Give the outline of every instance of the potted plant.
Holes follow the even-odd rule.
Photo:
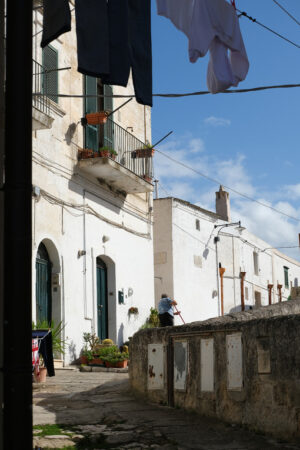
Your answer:
[[[139,312],[137,307],[130,307],[128,310],[128,315],[138,315]]]
[[[117,152],[113,149],[106,146],[104,146],[99,149],[99,156],[102,157],[107,157],[111,158],[115,160],[116,156],[117,156]]]
[[[103,356],[102,358],[105,362],[106,367],[121,368],[126,368],[128,363],[129,355],[128,353],[117,351],[118,352],[108,354],[107,356]]]
[[[140,149],[135,150],[135,156],[136,158],[140,158],[153,157],[154,153],[155,153],[155,149],[149,144],[145,145],[144,146],[144,147]]]
[[[32,330],[51,330],[52,334],[52,349],[54,357],[58,358],[65,353],[65,348],[68,344],[62,337],[62,332],[65,326],[61,320],[57,325],[53,320],[50,323],[46,320],[42,321],[38,321],[36,324],[32,321]],[[45,382],[46,380],[47,369],[45,366],[43,358],[41,354],[39,356],[39,370],[35,369],[34,374],[35,380],[38,382]]]
[[[91,149],[82,149],[78,150],[78,159],[84,159],[93,158],[94,156],[94,151]]]
[[[39,366],[38,370],[36,367],[34,370],[34,378],[35,382],[42,383],[46,382],[47,370],[47,369],[45,366],[44,361],[42,355],[40,355],[39,358]]]
[[[101,112],[89,113],[85,115],[85,117],[88,125],[99,125],[104,124],[108,121],[107,120],[108,115],[106,111],[99,111]]]

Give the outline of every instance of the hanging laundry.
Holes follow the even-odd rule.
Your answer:
[[[84,74],[100,78],[104,84],[127,86],[131,68],[137,103],[152,106],[152,55],[151,32],[151,0],[76,0],[75,8],[76,16],[78,58],[78,71]]]
[[[107,0],[76,0],[75,8],[76,18],[77,45],[78,61],[78,71],[88,76],[100,77],[100,74],[109,74],[110,70],[109,49],[109,28],[107,7]]]
[[[64,33],[71,30],[71,15],[68,0],[44,0],[43,5],[43,32],[42,36],[41,47],[45,47],[54,40]]]
[[[184,0],[156,0],[158,14],[170,19],[175,26],[180,30],[185,33],[189,40],[189,58],[192,63],[196,62],[198,58],[206,55],[209,50],[210,58],[207,73],[207,84],[209,91],[213,93],[221,92],[232,86],[236,86],[246,78],[249,68],[249,63],[240,29],[237,15],[234,6],[228,3],[224,0]]]
[[[32,339],[32,370],[39,374],[39,352],[38,339]]]
[[[41,354],[43,358],[46,369],[47,367],[47,372],[49,377],[55,376],[52,341],[52,332],[47,330],[32,330],[32,338],[38,339],[39,341],[39,354]]]

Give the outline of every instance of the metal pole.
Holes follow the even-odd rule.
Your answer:
[[[3,353],[4,349],[3,334],[3,328],[4,324],[3,317],[4,295],[3,291],[4,269],[3,259],[4,255],[3,248],[4,241],[3,232],[4,202],[3,185],[4,165],[3,167],[4,157],[4,98],[5,94],[4,85],[5,69],[4,26],[5,2],[4,0],[0,0],[0,367],[3,367]],[[4,431],[3,424],[3,411],[0,407],[0,450],[4,450],[4,446],[3,435]],[[3,376],[3,372],[0,370],[0,405],[2,405],[4,401]]]
[[[32,171],[31,167],[32,149],[32,1],[15,0],[7,2],[6,90],[5,107],[5,178],[4,193],[5,197],[4,228],[5,241],[4,246],[4,364],[2,369],[4,377],[4,449],[32,449],[32,383],[31,360],[31,207]],[[12,423],[18,427],[17,432],[11,432]]]

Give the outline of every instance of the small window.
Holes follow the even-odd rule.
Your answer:
[[[58,54],[57,50],[52,47],[48,45],[43,49],[42,56],[42,60],[43,70],[46,72],[42,74],[42,88],[43,92],[48,98],[57,103],[58,103]]]
[[[245,299],[248,300],[249,300],[249,291],[248,287],[245,287]]]
[[[196,219],[195,226],[196,226],[196,230],[200,231],[200,220],[198,219]]]
[[[254,268],[254,273],[255,275],[259,275],[259,267],[258,254],[257,252],[253,252],[253,256]]]
[[[284,278],[285,288],[289,289],[289,268],[284,266]]]

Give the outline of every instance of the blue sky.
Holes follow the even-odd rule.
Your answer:
[[[232,220],[241,220],[248,229],[274,246],[298,245],[298,233],[300,229],[300,183],[298,158],[300,143],[300,88],[233,95],[221,94],[179,99],[163,99],[155,98],[152,113],[152,123],[153,143],[172,129],[174,134],[161,145],[158,149],[235,189],[299,219],[294,221],[231,193]],[[206,83],[207,56],[194,64],[189,63],[187,38],[166,19],[157,15],[155,1],[152,5],[154,93],[189,92],[207,90]],[[240,24],[250,63],[250,69],[247,79],[238,86],[241,88],[250,88],[263,85],[300,83],[300,49],[287,43],[243,17]],[[172,162],[157,153],[155,157],[155,175],[160,181],[160,196],[173,195],[209,209],[214,209],[216,185]],[[293,21],[271,0],[236,0],[237,7],[300,45],[300,26]],[[300,21],[300,0],[280,0],[278,1]],[[297,249],[285,252],[300,260],[300,253]]]

